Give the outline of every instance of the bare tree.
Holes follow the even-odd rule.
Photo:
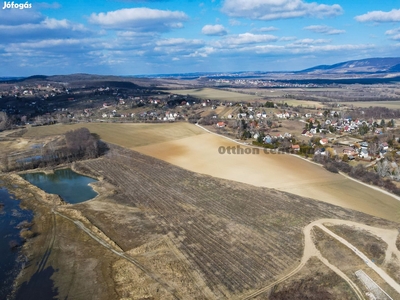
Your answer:
[[[376,164],[377,168],[377,172],[380,177],[384,177],[391,174],[390,173],[389,170],[390,170],[390,166],[387,160],[386,159],[382,159]]]
[[[8,117],[6,113],[1,111],[0,112],[0,130],[4,130],[8,128],[9,123],[8,121]]]

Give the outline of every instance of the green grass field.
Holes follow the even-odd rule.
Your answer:
[[[27,138],[42,137],[62,134],[68,131],[83,127],[88,128],[91,132],[99,135],[102,140],[125,147],[130,148],[184,138],[204,133],[204,131],[194,125],[187,123],[173,123],[151,124],[135,124],[129,123],[125,124],[121,123],[81,123],[77,124],[63,125],[60,124],[48,126],[32,127],[22,137]]]
[[[238,102],[243,101],[248,102],[250,101],[261,100],[261,96],[250,95],[246,94],[215,89],[209,88],[202,88],[198,89],[174,90],[166,90],[166,92],[173,94],[186,95],[190,95],[197,98],[204,99],[218,100],[234,102]]]

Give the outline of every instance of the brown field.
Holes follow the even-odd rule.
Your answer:
[[[227,91],[223,90],[208,88],[202,88],[200,89],[176,90],[166,90],[165,92],[172,93],[170,94],[189,95],[202,99],[206,99],[226,101],[233,102],[250,102],[262,99],[260,96],[257,96],[240,93]]]
[[[108,142],[129,148],[173,140],[200,134],[205,133],[199,128],[187,123],[181,122],[177,123],[147,124],[139,123],[83,123],[67,125],[56,125],[35,127],[29,128],[28,132],[23,135],[24,138],[35,138],[62,134],[68,131],[83,127],[87,128],[93,133],[99,134],[100,138]]]
[[[294,156],[286,154],[265,154],[261,149],[259,154],[239,155],[219,154],[218,147],[239,146],[233,142],[219,136],[208,133],[169,142],[133,148],[140,152],[166,161],[191,171],[254,185],[276,189],[364,212],[373,215],[396,221],[400,220],[400,201],[392,197],[348,179],[338,174],[330,173],[321,167]],[[240,144],[241,149],[246,147]]]
[[[324,265],[316,257],[312,257],[300,271],[288,280],[276,285],[273,289],[255,298],[257,300],[262,300],[266,299],[273,300],[282,300],[293,299],[300,300],[304,299],[313,300],[330,300],[343,299],[354,300],[358,298],[342,278]]]
[[[400,109],[400,101],[356,101],[352,102],[337,102],[337,103],[342,105],[344,104],[348,106],[349,107],[353,105],[355,107],[367,108],[372,106],[373,107],[385,107],[391,109]]]
[[[86,299],[88,291],[93,289],[95,298],[162,299],[240,299],[261,290],[268,291],[267,287],[298,267],[303,254],[304,244],[303,228],[311,222],[323,218],[350,220],[386,228],[396,228],[398,224],[324,202],[298,196],[287,191],[365,211],[398,221],[398,201],[338,175],[330,173],[318,166],[286,154],[220,155],[217,147],[236,145],[222,137],[206,133],[194,125],[180,123],[176,124],[163,124],[169,137],[166,142],[157,140],[153,136],[164,136],[163,128],[145,124],[126,126],[119,124],[91,124],[106,141],[114,139],[127,146],[130,141],[124,142],[124,130],[133,137],[143,137],[145,141],[136,140],[134,148],[174,164],[116,146],[111,146],[110,152],[104,157],[77,163],[74,168],[81,173],[104,179],[95,185],[100,196],[85,203],[55,207],[57,214],[52,215],[50,204],[36,215],[36,223],[47,222],[47,227],[38,231],[40,237],[29,245],[36,255],[27,269],[25,279],[37,271],[40,261],[58,271],[52,278],[61,298]],[[311,294],[315,287],[322,293],[333,293],[339,297],[351,294],[345,282],[324,270],[312,279],[306,265],[301,274],[271,293],[276,299],[299,287],[299,282],[306,279],[306,285],[302,287],[303,295]],[[29,186],[21,180],[12,188],[31,194]],[[77,219],[98,238],[92,238],[78,229]],[[30,198],[30,206],[35,207],[37,199],[44,196],[40,194]],[[41,136],[43,132],[27,132],[28,136]],[[105,242],[118,252],[112,252],[104,247]],[[49,126],[30,130],[44,129],[58,131]],[[354,265],[354,258],[347,258]],[[114,125],[110,129],[103,125]],[[323,287],[329,283],[333,286]]]
[[[79,168],[85,172],[101,174],[105,180],[115,186],[116,193],[112,200],[95,200],[74,206],[90,219],[94,220],[96,226],[127,253],[152,273],[157,274],[169,287],[175,287],[177,298],[216,298],[231,299],[237,296],[247,294],[273,282],[282,275],[295,268],[303,253],[302,228],[312,221],[321,218],[349,219],[361,222],[376,222],[382,226],[394,226],[387,222],[371,218],[366,215],[321,202],[299,197],[280,191],[261,188],[193,173],[158,160],[125,149],[113,147],[112,152],[106,157],[81,163]],[[126,209],[107,209],[107,202],[112,206],[116,204]]]
[[[330,230],[335,233],[344,238],[358,249],[365,254],[378,265],[380,265],[384,262],[385,256],[385,252],[387,248],[387,244],[380,238],[370,233],[365,230],[363,230],[345,225],[341,225],[339,226],[325,226]]]
[[[191,171],[263,187],[273,188],[352,209],[394,221],[400,220],[400,202],[392,197],[348,179],[338,174],[333,174],[318,166],[291,155],[283,154],[265,154],[262,149],[258,154],[246,155],[218,154],[219,147],[238,146],[234,142],[217,135],[207,133],[195,125],[186,123],[152,124],[120,124],[90,123],[87,124],[43,126],[31,128],[23,137],[29,137],[42,136],[50,134],[58,134],[85,125],[93,132],[97,133],[104,140],[163,160]]]
[[[287,103],[290,106],[295,106],[293,107],[301,106],[304,108],[320,108],[324,107],[324,104],[316,101],[299,100],[295,99],[286,99],[284,100],[283,101],[283,103]],[[282,103],[282,101],[282,100],[274,100],[274,102],[278,103]]]
[[[319,228],[313,228],[313,233],[316,246],[323,256],[327,258],[329,262],[334,262],[337,267],[350,278],[353,282],[357,282],[358,287],[362,290],[364,294],[368,291],[364,285],[358,280],[355,274],[356,270],[362,270],[373,280],[386,292],[394,299],[400,299],[399,294],[376,273],[368,267],[362,259],[354,255],[353,251],[333,238],[328,234]],[[396,269],[398,270],[398,265]]]

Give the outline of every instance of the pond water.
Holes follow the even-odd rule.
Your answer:
[[[8,193],[7,189],[0,187],[0,299],[7,299],[12,289],[12,284],[25,262],[25,258],[20,255],[19,249],[23,242],[19,235],[23,222],[28,223],[32,221],[33,217],[33,212],[26,210],[24,210],[19,207],[20,201],[16,200]]]
[[[21,177],[48,193],[60,195],[63,200],[73,204],[83,202],[93,198],[97,196],[97,193],[87,184],[98,181],[95,179],[76,173],[70,169],[62,169],[54,171],[54,174],[34,173],[20,174]]]

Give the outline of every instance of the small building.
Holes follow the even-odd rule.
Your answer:
[[[320,144],[322,145],[326,145],[328,143],[328,139],[327,138],[323,138],[320,140]]]
[[[296,152],[300,151],[300,145],[296,144],[298,145],[293,145],[291,146],[292,150]]]

